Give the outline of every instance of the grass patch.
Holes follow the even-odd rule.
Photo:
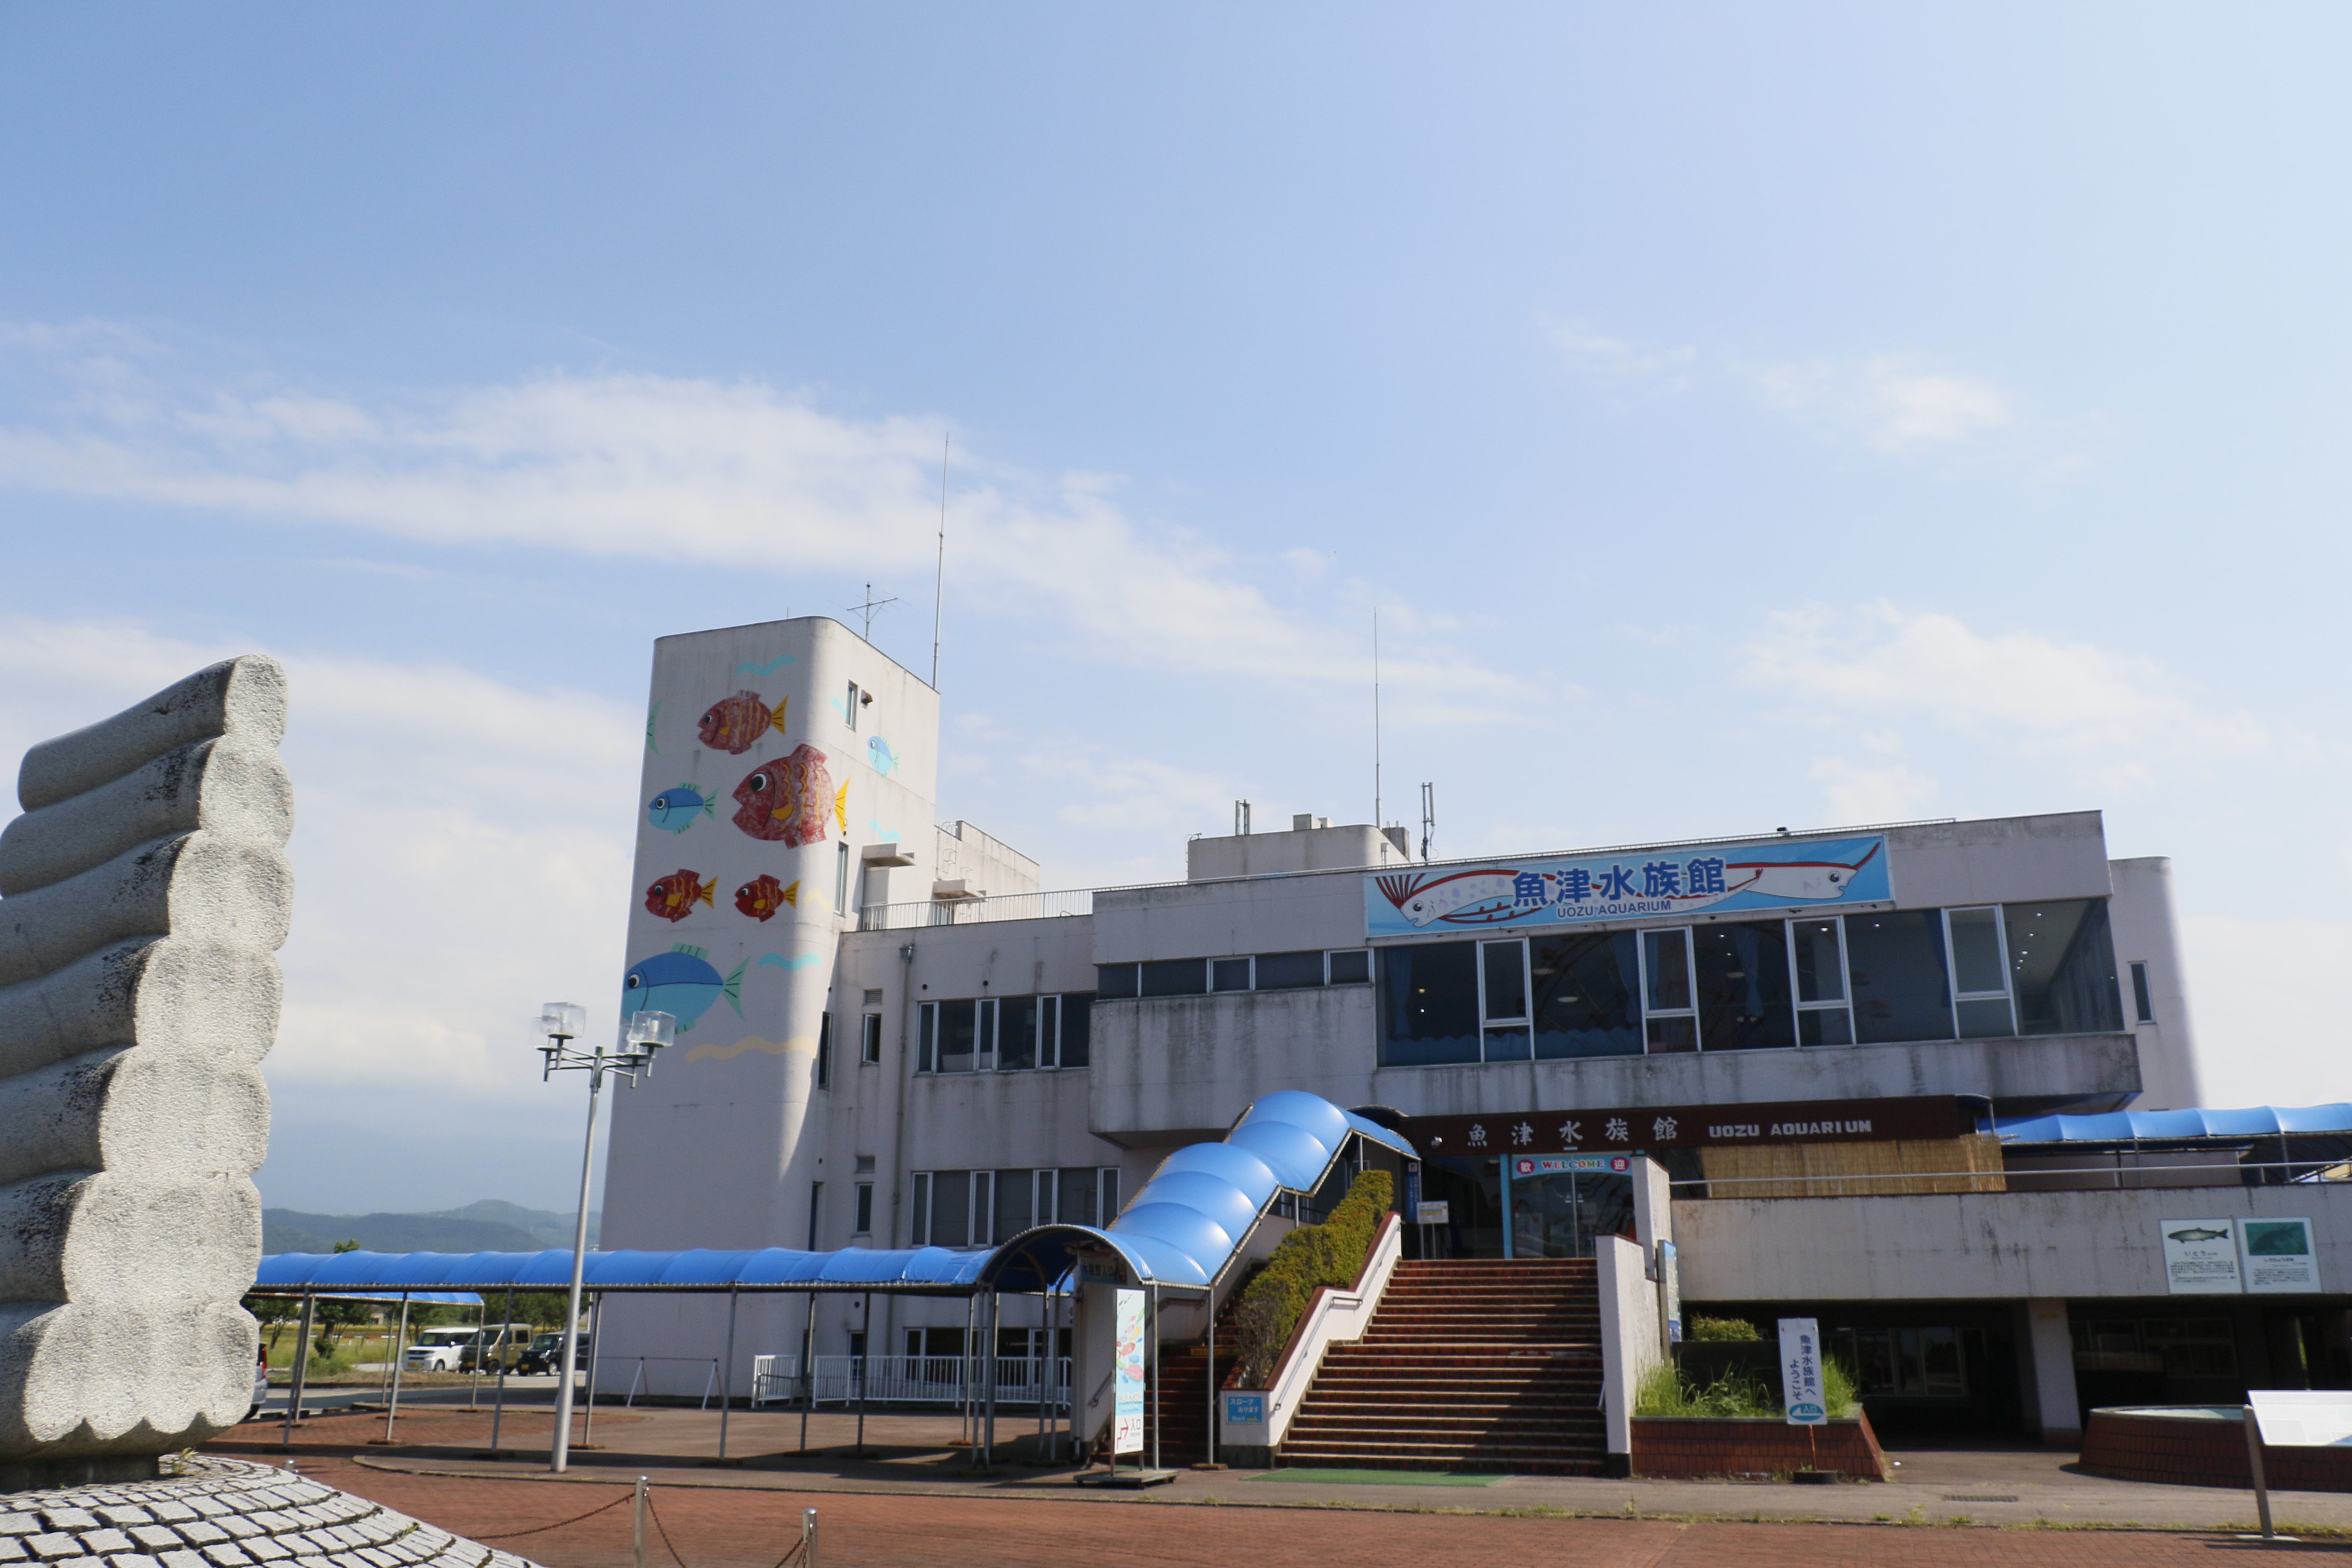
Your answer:
[[[1702,1385],[1684,1376],[1670,1359],[1655,1364],[1643,1375],[1637,1388],[1633,1414],[1638,1416],[1667,1416],[1778,1419],[1785,1415],[1782,1408],[1760,1382],[1728,1369],[1711,1383]],[[1822,1362],[1823,1405],[1835,1417],[1852,1416],[1859,1408],[1853,1375],[1833,1357]]]

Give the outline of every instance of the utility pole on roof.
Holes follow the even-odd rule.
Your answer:
[[[1433,796],[1433,783],[1425,782],[1421,784],[1422,808],[1422,858],[1424,863],[1429,862],[1434,819]]]

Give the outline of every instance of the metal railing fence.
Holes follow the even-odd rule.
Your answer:
[[[812,1361],[813,1402],[816,1405],[855,1405],[861,1394],[858,1363],[864,1362],[863,1398],[866,1404],[961,1404],[968,1394],[983,1397],[985,1385],[967,1390],[964,1381],[967,1372],[984,1379],[984,1368],[961,1356],[878,1356],[819,1355]],[[1041,1392],[1038,1357],[1002,1355],[996,1359],[996,1398],[998,1405],[1037,1405]],[[1052,1405],[1066,1405],[1068,1400],[1071,1361],[1065,1356],[1053,1361],[1053,1386],[1044,1391]]]

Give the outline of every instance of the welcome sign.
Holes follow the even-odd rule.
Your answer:
[[[1575,858],[1545,858],[1476,866],[1390,871],[1365,877],[1367,934],[1377,939],[1465,929],[1536,928],[1696,913],[1852,905],[1892,899],[1885,838],[1869,837],[1693,847]]]

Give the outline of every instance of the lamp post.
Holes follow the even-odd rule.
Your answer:
[[[668,1013],[639,1012],[626,1022],[624,1046],[611,1050],[601,1045],[588,1050],[572,1046],[584,1030],[585,1009],[572,1003],[549,1003],[538,1021],[544,1082],[557,1070],[586,1070],[591,1087],[555,1424],[551,1459],[551,1470],[560,1474],[567,1468],[578,1329],[583,1284],[587,1219],[598,1104],[604,1076],[609,1072],[634,1080],[650,1074],[655,1055],[673,1039],[676,1021]]]

